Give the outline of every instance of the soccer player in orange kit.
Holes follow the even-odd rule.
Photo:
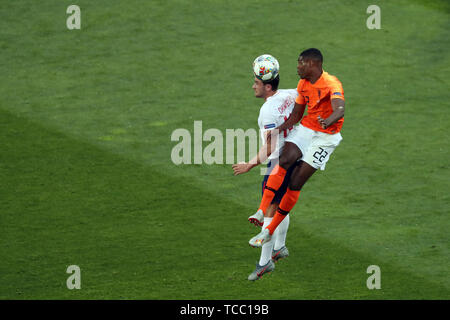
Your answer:
[[[266,242],[270,240],[274,231],[296,204],[302,187],[318,168],[323,170],[331,154],[339,144],[342,139],[340,132],[344,119],[345,104],[344,93],[341,82],[334,76],[330,75],[322,69],[323,57],[318,49],[312,48],[304,51],[299,55],[297,71],[301,79],[297,85],[298,96],[293,111],[287,121],[273,130],[273,135],[289,128],[300,121],[300,125],[296,127],[285,141],[285,145],[281,155],[279,163],[274,169],[275,174],[270,176],[266,185],[259,209],[265,213],[275,194],[282,184],[288,168],[299,159],[303,160],[295,169],[292,174],[289,186],[279,205],[277,211],[269,225],[248,242],[252,247],[260,247]],[[307,105],[308,114],[302,118]]]

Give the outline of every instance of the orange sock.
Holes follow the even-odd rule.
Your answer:
[[[273,169],[276,173],[272,175],[270,175],[266,184],[263,195],[260,205],[259,209],[261,209],[265,214],[268,207],[271,203],[275,195],[275,193],[281,186],[284,180],[286,174],[286,170],[278,165],[275,165],[277,166]]]
[[[272,235],[275,230],[279,224],[283,221],[286,216],[287,215],[281,214],[281,213],[277,211],[273,217],[271,223],[265,228],[269,229],[269,233]]]
[[[288,188],[286,193],[283,197],[280,204],[278,209],[271,222],[266,228],[269,229],[269,233],[272,235],[275,230],[278,226],[284,219],[289,212],[290,212],[297,202],[299,197],[300,191],[294,191]]]
[[[288,187],[286,192],[281,201],[279,207],[280,211],[287,214],[291,211],[297,202],[299,197],[300,191],[301,190],[296,191],[292,190]]]

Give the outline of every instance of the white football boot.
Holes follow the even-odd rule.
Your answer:
[[[255,226],[259,226],[259,227],[263,226],[264,220],[264,214],[262,210],[260,208],[255,214],[251,215],[248,219],[249,222],[254,224]]]
[[[253,247],[258,247],[258,248],[262,247],[263,244],[271,240],[272,236],[270,234],[268,229],[266,228],[264,228],[260,233],[251,239],[250,238],[249,245]]]

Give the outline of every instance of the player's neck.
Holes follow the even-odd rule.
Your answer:
[[[321,76],[323,72],[322,68],[321,70],[316,72],[308,79],[311,84],[314,84]]]
[[[276,94],[278,92],[276,91],[271,91],[267,93],[266,92],[265,98],[264,96],[265,101],[270,97]]]

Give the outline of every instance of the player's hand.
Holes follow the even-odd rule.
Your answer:
[[[328,125],[326,121],[326,119],[323,119],[323,118],[319,116],[317,117],[318,121],[323,129],[325,129],[329,126]]]
[[[233,164],[232,166],[234,173],[234,175],[237,175],[245,173],[249,171],[253,166],[250,164],[243,162],[244,163]]]

